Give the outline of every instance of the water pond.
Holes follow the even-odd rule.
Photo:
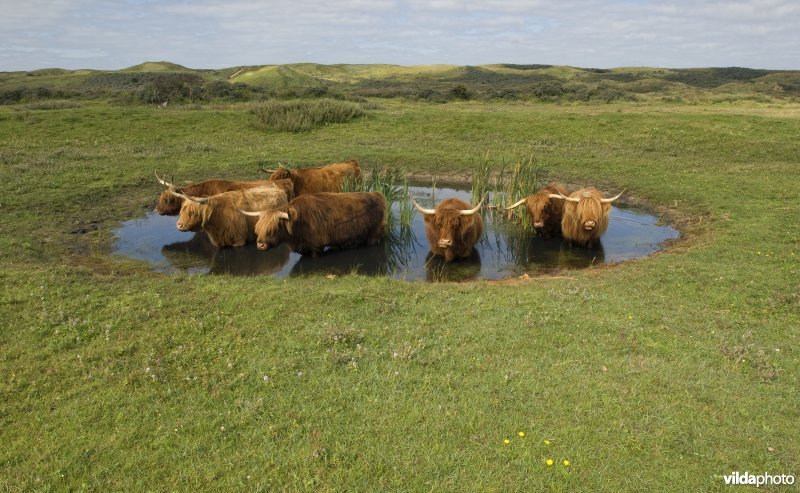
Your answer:
[[[604,263],[613,263],[649,255],[661,249],[666,241],[678,238],[680,233],[668,225],[662,224],[656,216],[636,209],[614,206],[611,210],[609,227],[598,248],[588,249],[565,245],[563,240],[538,237],[514,223],[489,212],[484,213],[484,234],[472,257],[447,264],[440,258],[429,254],[422,215],[415,211],[409,228],[393,227],[387,239],[379,245],[350,250],[329,251],[315,258],[294,253],[285,245],[263,252],[250,243],[246,247],[218,249],[212,246],[204,233],[182,233],[175,228],[177,217],[148,213],[146,217],[126,221],[116,231],[115,254],[150,262],[155,270],[168,273],[255,275],[270,275],[283,278],[300,275],[338,275],[356,272],[361,274],[387,276],[403,280],[460,281],[479,279],[501,279],[526,273],[533,275],[568,269],[578,269]],[[411,195],[424,207],[433,207],[432,194],[437,202],[454,196],[470,202],[470,192],[456,187],[410,187]]]

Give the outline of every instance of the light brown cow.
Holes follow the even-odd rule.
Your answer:
[[[595,246],[608,227],[611,204],[621,196],[624,191],[612,198],[604,198],[604,194],[593,187],[578,189],[568,196],[561,194],[550,194],[551,198],[565,201],[561,227],[564,238],[577,245],[587,247]]]
[[[288,203],[286,192],[273,184],[269,186],[226,192],[208,197],[193,197],[171,192],[181,196],[184,200],[176,226],[181,231],[192,231],[205,230],[212,244],[217,247],[237,247],[242,246],[255,237],[254,232],[256,219],[239,214],[238,209],[255,210],[271,210],[284,206]]]
[[[361,180],[361,170],[357,161],[353,159],[345,162],[332,164],[320,167],[291,169],[282,167],[274,171],[270,177],[271,180],[289,179],[293,182],[295,196],[312,193],[331,192],[341,192],[343,182],[348,175],[355,181]]]
[[[426,234],[429,243],[431,252],[444,257],[446,262],[450,262],[457,258],[469,257],[472,253],[475,245],[482,235],[483,229],[483,222],[481,214],[477,214],[483,202],[483,198],[474,209],[466,202],[457,198],[449,198],[439,203],[435,209],[424,209],[412,199],[413,206],[424,215]]]
[[[554,182],[549,184],[535,193],[524,198],[505,209],[510,210],[525,204],[533,226],[537,233],[543,236],[550,237],[562,235],[562,228],[561,224],[564,207],[564,201],[561,199],[552,199],[553,194],[567,195],[568,191],[563,185]]]
[[[177,186],[159,177],[156,172],[156,179],[167,188],[160,194],[159,199],[154,211],[161,215],[178,215],[184,199],[180,196],[205,197],[235,190],[240,190],[265,186],[269,186],[275,184],[286,191],[289,199],[293,198],[294,192],[291,180],[232,181],[230,180],[212,179],[184,186]]]

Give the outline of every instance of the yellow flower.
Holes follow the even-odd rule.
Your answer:
[[[569,466],[569,464],[570,464],[568,460],[564,460],[563,462],[564,466]]]
[[[550,441],[546,439],[544,441],[545,446],[546,445],[550,445]]]
[[[554,462],[552,459],[548,459],[546,463],[547,465],[548,466],[552,466]]]
[[[510,443],[510,440],[506,439],[504,439],[503,443],[507,445]]]
[[[525,435],[525,433],[521,431],[517,434],[521,437],[524,437]]]

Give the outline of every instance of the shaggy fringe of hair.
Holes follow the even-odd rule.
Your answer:
[[[609,221],[610,204],[599,202],[604,196],[600,191],[594,188],[576,190],[570,196],[581,200],[577,203],[565,201],[562,222],[562,233],[565,238],[574,242],[585,246],[595,242],[604,234],[608,227]],[[594,220],[597,224],[592,231],[583,230],[583,223],[590,219]]]

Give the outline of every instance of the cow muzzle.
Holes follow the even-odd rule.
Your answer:
[[[184,232],[188,231],[188,229],[185,225],[181,223],[177,223],[176,226],[176,227],[179,231]]]
[[[269,248],[267,243],[259,241],[258,241],[256,245],[259,250],[264,251],[268,249]]]
[[[589,220],[591,221],[586,221],[584,224],[584,230],[588,231],[592,231],[596,226],[596,223],[597,222]]]
[[[439,248],[444,248],[442,249],[450,248],[452,245],[452,239],[439,239],[438,243],[437,244]]]
[[[544,226],[544,222],[542,221],[535,221],[533,224],[534,227],[537,228],[541,228]]]

